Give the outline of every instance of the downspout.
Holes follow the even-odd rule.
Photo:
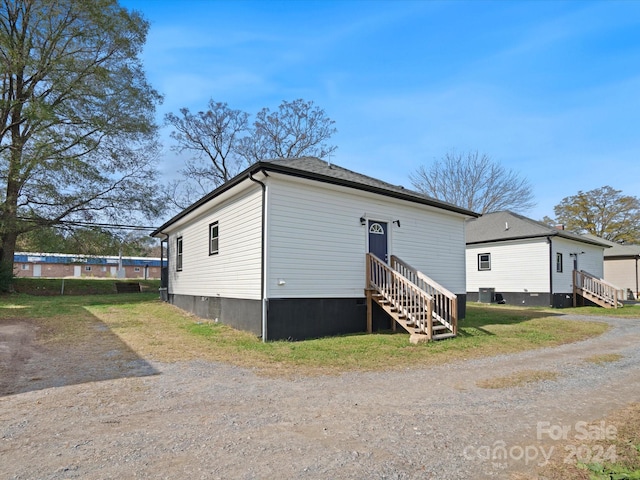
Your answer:
[[[638,300],[638,264],[638,257],[636,257],[636,300]]]
[[[552,240],[550,236],[546,236],[549,246],[549,284],[551,304],[551,307],[554,307],[553,278],[553,255]]]
[[[160,287],[166,289],[166,301],[161,295],[161,299],[168,302],[169,296],[169,260],[170,256],[169,247],[169,236],[167,233],[160,231],[159,234],[164,235],[165,239],[161,239],[160,248],[161,257],[160,258],[161,261],[160,266],[160,276],[161,282]],[[164,256],[165,248],[162,244],[166,245],[166,250],[167,254],[166,261],[166,285],[163,285],[163,275],[165,267],[165,258]]]
[[[267,224],[266,220],[267,204],[267,188],[266,184],[259,180],[253,178],[253,173],[249,171],[249,179],[254,182],[260,185],[262,189],[262,217],[261,240],[262,244],[261,253],[261,316],[262,341],[267,342],[267,314],[268,310],[267,305],[266,262],[267,234],[266,236]],[[261,172],[266,176],[268,176],[266,172]]]

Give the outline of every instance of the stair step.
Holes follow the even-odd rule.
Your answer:
[[[437,334],[432,336],[432,339],[435,340],[441,340],[455,337],[456,335],[450,332],[449,333]]]

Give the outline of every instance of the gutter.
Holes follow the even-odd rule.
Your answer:
[[[209,201],[237,185],[248,178],[257,183],[262,183],[252,178],[254,174],[261,172],[268,177],[267,172],[271,172],[345,187],[411,202],[436,208],[470,217],[479,217],[479,214],[463,208],[434,199],[397,190],[392,190],[377,186],[370,185],[349,180],[277,164],[266,161],[260,161],[250,166],[230,180],[203,197],[166,222],[149,235],[155,236],[163,230]]]
[[[248,174],[248,178],[252,181],[260,185],[262,189],[262,217],[261,240],[262,247],[261,250],[261,317],[262,341],[267,342],[267,318],[268,308],[266,274],[267,265],[266,264],[267,232],[266,211],[267,213],[267,187],[265,183],[253,177],[253,172],[249,171]],[[266,176],[268,176],[265,170],[261,172]]]

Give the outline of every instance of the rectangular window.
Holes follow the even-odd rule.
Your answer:
[[[134,272],[140,272],[140,267],[134,267]]]
[[[218,254],[219,250],[219,226],[217,221],[209,224],[209,255]]]
[[[491,270],[491,257],[489,253],[484,253],[486,254],[478,254],[478,270],[482,271],[483,270]]]
[[[106,266],[102,266],[101,269],[102,272],[106,272],[107,271],[107,267]]]
[[[84,270],[87,271],[91,271],[92,269],[92,267],[87,265],[87,266],[84,267]]]
[[[29,264],[22,264],[22,270],[29,270]]]
[[[560,273],[563,272],[563,257],[562,253],[557,253],[556,256],[556,271]]]
[[[178,237],[176,241],[176,270],[178,271],[182,271],[183,265],[183,237]]]

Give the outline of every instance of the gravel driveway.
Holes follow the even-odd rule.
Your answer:
[[[244,368],[200,361],[168,364],[132,360],[118,368],[127,375],[98,375],[99,381],[70,382],[64,379],[43,379],[50,383],[31,390],[0,397],[0,479],[119,479],[130,478],[205,479],[378,479],[432,479],[508,478],[515,471],[531,471],[548,456],[565,458],[567,454],[553,436],[564,428],[569,441],[578,442],[579,422],[595,420],[631,402],[640,400],[640,319],[589,318],[613,324],[613,328],[602,337],[564,346],[422,369],[418,366],[400,371],[286,379],[263,378]],[[501,376],[528,368],[559,371],[559,379],[516,388],[486,389],[476,387],[476,381]],[[45,369],[54,361],[46,352],[32,353],[30,370]],[[620,353],[621,360],[599,365],[584,359],[601,353]],[[81,373],[86,366],[78,360],[76,370]]]

